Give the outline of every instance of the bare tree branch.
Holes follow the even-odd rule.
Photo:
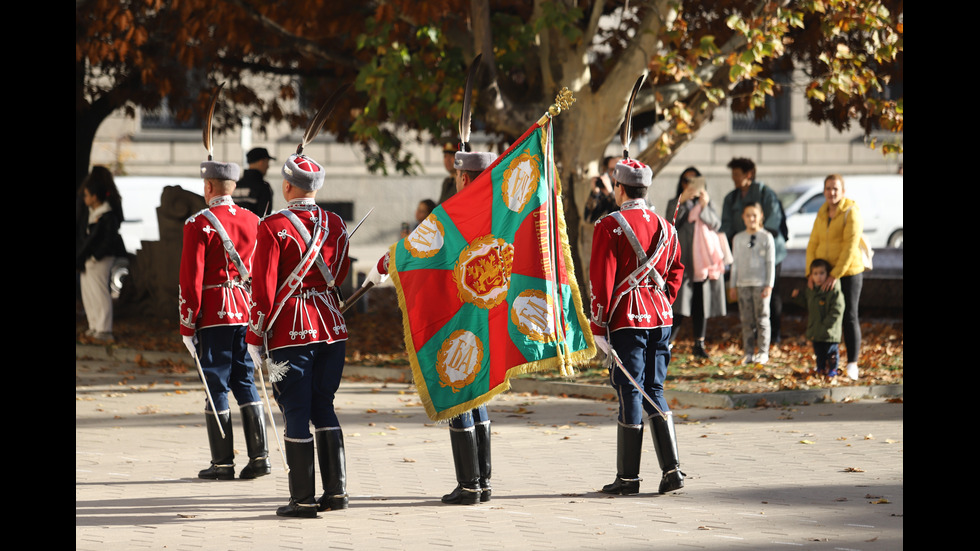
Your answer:
[[[591,46],[598,28],[599,20],[603,12],[605,5],[605,0],[596,0],[593,4],[589,20],[583,33],[582,41],[579,50],[580,55],[584,55]]]
[[[354,57],[338,55],[323,49],[316,42],[291,32],[259,12],[251,5],[241,0],[225,0],[240,8],[247,14],[266,28],[280,36],[288,38],[294,42],[297,50],[312,57],[347,67],[357,67],[357,61]]]
[[[551,44],[550,29],[545,27],[535,35],[540,51],[538,58],[541,74],[541,87],[543,91],[552,90],[555,86],[555,81],[551,67]],[[541,0],[535,0],[532,15],[532,21],[538,21],[543,15],[543,9],[541,6]]]

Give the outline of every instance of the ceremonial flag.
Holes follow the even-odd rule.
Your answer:
[[[484,403],[497,394],[510,388],[509,376],[558,367],[563,375],[572,375],[571,364],[583,362],[595,355],[595,343],[583,310],[567,239],[552,148],[552,120],[546,117],[531,128],[474,181],[436,209],[410,235],[390,248],[389,268],[403,315],[404,337],[417,389],[430,419],[445,420]]]

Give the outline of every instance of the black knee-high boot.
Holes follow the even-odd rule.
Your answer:
[[[605,493],[626,495],[639,493],[639,474],[642,445],[643,425],[627,425],[619,424],[617,434],[617,475],[614,482],[603,487],[601,491]]]
[[[241,479],[253,479],[257,477],[271,474],[271,465],[268,454],[267,434],[261,402],[247,405],[241,407],[241,415],[249,462],[242,470],[239,475]]]
[[[442,503],[470,505],[475,504],[479,501],[481,492],[479,478],[480,472],[478,458],[476,432],[474,426],[463,429],[450,428],[450,433],[456,477],[459,485],[449,494],[442,496]]]
[[[340,427],[332,427],[325,430],[316,430],[315,439],[321,478],[324,490],[322,497],[318,501],[317,511],[348,509],[348,496],[346,492],[346,470],[344,440]]]
[[[234,480],[234,453],[232,429],[230,410],[218,414],[218,421],[212,412],[206,412],[206,424],[211,455],[211,466],[199,472],[199,478],[214,480]],[[224,433],[224,439],[221,435],[222,429]]]
[[[312,440],[305,442],[298,442],[287,440],[284,443],[286,458],[289,468],[288,480],[290,496],[289,503],[285,506],[279,507],[275,513],[279,516],[290,517],[315,518],[317,514],[317,503],[315,499],[314,444]]]
[[[480,496],[480,501],[485,502],[489,501],[491,497],[492,488],[490,484],[491,472],[491,449],[490,420],[475,424],[475,428],[478,452],[479,473],[479,479],[481,491]]]
[[[660,494],[684,488],[684,473],[680,470],[676,436],[672,413],[668,413],[665,420],[662,416],[656,414],[651,417],[651,425],[654,443],[662,473],[662,477],[659,487]]]

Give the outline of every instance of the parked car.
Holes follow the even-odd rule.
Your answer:
[[[903,216],[904,210],[903,175],[844,175],[845,196],[854,199],[859,205],[864,225],[864,234],[870,247],[874,249],[890,247],[903,248]],[[806,248],[817,212],[825,200],[823,193],[824,181],[823,177],[805,179],[778,194],[784,208],[789,235],[788,248]]]
[[[159,229],[156,210],[160,205],[161,194],[166,186],[177,186],[203,196],[204,182],[201,178],[174,177],[120,176],[115,178],[115,182],[120,192],[125,219],[120,226],[120,232],[128,253],[134,255],[141,246],[142,241],[159,241]],[[110,271],[110,288],[114,297],[118,297],[122,287],[123,279],[129,272],[129,257],[118,257]]]

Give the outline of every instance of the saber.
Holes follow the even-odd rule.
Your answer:
[[[205,389],[207,399],[210,406],[220,433],[223,440],[226,437],[219,419],[217,410],[215,406],[204,374],[203,369],[198,356],[195,350],[192,354],[197,368]]]
[[[280,440],[278,430],[275,423],[274,416],[271,406],[271,401],[269,397],[262,372],[262,364],[256,367],[259,374],[260,384],[265,400],[266,407],[269,414],[269,419],[272,425],[278,449],[282,458],[285,472],[288,474],[290,470],[284,454],[283,446]],[[263,365],[266,359],[263,357]],[[264,346],[268,343],[264,342]]]
[[[372,207],[357,224],[352,231],[348,233],[348,238],[352,237],[353,235],[362,224],[373,211],[375,207]]]
[[[654,407],[664,420],[667,420],[667,415],[653,400],[643,389],[633,377],[626,369],[615,350],[610,342],[610,356],[622,372],[647,401]]]

